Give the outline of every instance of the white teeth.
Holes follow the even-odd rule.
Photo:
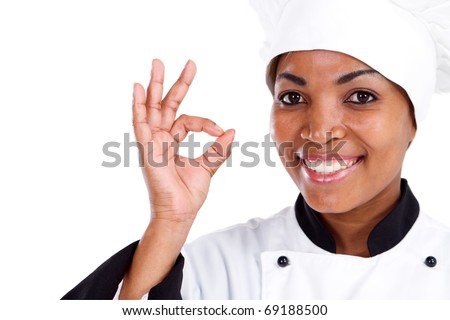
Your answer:
[[[336,162],[333,162],[333,171],[337,171],[341,169],[342,168],[338,161],[334,161]]]
[[[357,159],[349,160],[341,160],[331,159],[333,160],[321,161],[323,160],[312,161],[308,160],[304,160],[304,162],[308,168],[316,172],[323,174],[329,174],[334,173],[341,170],[346,169],[354,165],[357,161]]]

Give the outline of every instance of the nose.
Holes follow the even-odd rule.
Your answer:
[[[329,103],[321,103],[319,104],[311,104],[305,114],[305,120],[301,129],[300,135],[302,139],[318,144],[324,145],[333,140],[343,139],[346,134],[346,129],[342,122],[342,115],[338,108]]]

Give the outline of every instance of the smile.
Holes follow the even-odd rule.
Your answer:
[[[349,168],[356,164],[361,158],[350,159],[346,160],[342,159],[322,160],[321,159],[315,160],[308,160],[304,159],[303,162],[307,168],[318,173],[326,175],[335,173]]]
[[[340,181],[345,178],[352,174],[359,166],[359,164],[363,161],[364,157],[350,157],[352,158],[338,159],[334,158],[332,159],[326,160],[322,158],[315,158],[301,159],[301,165],[307,177],[313,182],[320,184],[327,184],[336,182]]]

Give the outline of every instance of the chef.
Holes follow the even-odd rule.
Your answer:
[[[356,0],[254,0],[252,4],[260,16],[267,38],[262,52],[267,65],[267,84],[273,96],[271,115],[271,137],[279,149],[281,160],[300,192],[293,205],[266,219],[255,219],[202,237],[187,245],[185,241],[197,213],[205,199],[211,178],[221,164],[229,156],[234,130],[224,131],[209,119],[190,116],[176,117],[176,112],[195,75],[195,64],[190,60],[168,94],[162,97],[164,67],[161,61],[154,60],[147,94],[141,85],[135,84],[133,111],[136,138],[143,146],[143,158],[163,156],[162,142],[179,142],[191,131],[202,131],[218,138],[206,154],[196,159],[198,166],[189,166],[187,160],[168,150],[169,165],[163,168],[154,168],[146,162],[144,173],[151,201],[152,219],[141,240],[130,245],[113,256],[67,294],[62,299],[403,299],[450,299],[450,229],[431,218],[420,209],[419,203],[401,173],[404,157],[416,134],[417,122],[425,116],[433,92],[450,92],[450,1]],[[147,142],[154,142],[150,151]]]

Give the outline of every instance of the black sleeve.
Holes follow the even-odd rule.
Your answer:
[[[104,300],[113,299],[120,283],[124,276],[132,261],[133,256],[139,242],[140,241],[136,241],[123,249],[114,255],[106,261],[75,287],[62,297],[62,300]],[[162,282],[149,291],[148,299],[163,300],[178,300],[182,299],[180,291],[182,282],[184,261],[183,257],[180,253],[174,266],[170,272]]]

